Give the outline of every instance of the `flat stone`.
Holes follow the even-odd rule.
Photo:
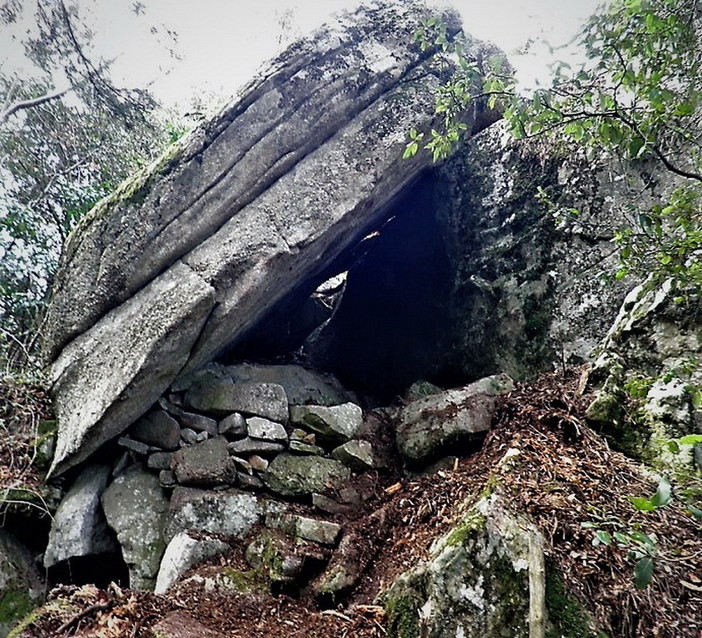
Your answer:
[[[341,405],[329,407],[323,406],[291,406],[291,420],[293,424],[301,426],[313,431],[326,440],[341,442],[351,439],[356,433],[363,422],[363,413],[360,407],[352,403],[346,403]]]
[[[185,394],[185,402],[194,409],[219,415],[227,415],[233,412],[237,412],[247,415],[263,417],[281,423],[287,423],[289,417],[288,412],[288,402],[283,387],[277,384],[265,383],[239,383],[235,384],[227,378],[203,387],[190,388]]]
[[[44,555],[44,566],[48,568],[61,561],[71,558],[112,552],[118,549],[107,524],[100,502],[100,498],[106,487],[110,473],[110,467],[103,465],[89,465],[78,476],[59,506],[53,518],[47,546]]]
[[[154,593],[163,594],[189,569],[206,559],[226,552],[230,549],[229,545],[218,539],[200,535],[196,538],[185,532],[180,532],[172,538],[165,550],[158,574]]]
[[[216,420],[203,415],[182,411],[178,418],[178,420],[183,427],[189,428],[198,432],[206,432],[212,436],[216,436],[218,433],[218,425]]]
[[[230,458],[233,460],[236,466],[244,470],[248,474],[252,474],[253,470],[251,465],[248,460],[242,458],[237,456],[231,456]]]
[[[220,491],[203,490],[179,486],[174,489],[171,499],[169,517],[165,535],[168,542],[180,531],[193,530],[239,538],[244,538],[254,526],[260,523],[268,512],[282,512],[285,508],[281,504],[259,498],[247,492],[231,489]]]
[[[312,504],[319,509],[325,512],[333,514],[344,514],[352,511],[352,507],[347,504],[343,504],[333,499],[321,494],[312,494]]]
[[[250,382],[279,384],[284,388],[290,405],[301,405],[310,404],[328,406],[341,404],[351,400],[351,393],[344,389],[341,385],[333,376],[312,371],[297,365],[263,365],[246,363],[227,367],[226,372],[235,383]]]
[[[234,463],[228,452],[226,439],[222,437],[217,437],[180,450],[174,454],[172,467],[178,482],[185,485],[212,486],[230,483],[234,475]]]
[[[118,445],[127,449],[141,456],[149,455],[149,452],[154,451],[153,447],[147,444],[140,441],[137,441],[125,436],[118,439]]]
[[[233,413],[221,420],[218,425],[219,434],[228,435],[232,437],[246,436],[247,430],[247,426],[246,419],[239,413]]]
[[[350,479],[350,471],[342,464],[335,460],[314,456],[298,456],[286,453],[282,453],[275,457],[262,477],[264,484],[272,491],[285,496],[303,496],[341,486]]]
[[[396,423],[395,430],[398,449],[408,463],[412,465],[426,464],[450,448],[454,455],[463,445],[490,429],[495,407],[495,396],[509,392],[514,386],[513,382],[507,375],[501,374],[483,378],[463,388],[450,390],[414,401],[398,411],[395,418]]]
[[[335,523],[292,514],[278,514],[274,513],[266,516],[265,522],[266,526],[272,529],[278,529],[292,536],[327,546],[335,546],[342,530],[341,526]]]
[[[228,443],[228,449],[230,453],[237,455],[257,454],[266,455],[276,454],[285,450],[285,446],[281,443],[277,443],[248,438]]]
[[[173,456],[173,452],[155,452],[150,454],[147,460],[147,466],[149,469],[162,470],[170,469]]]
[[[129,430],[131,437],[148,445],[153,446],[167,450],[173,450],[177,449],[180,438],[180,426],[176,420],[164,410],[160,409],[149,412]]]
[[[129,586],[133,589],[153,589],[162,556],[166,546],[163,535],[169,503],[156,476],[136,466],[131,466],[111,483],[103,493],[101,500],[108,524],[115,532],[122,551],[122,555],[129,569]]]
[[[332,456],[354,471],[358,472],[362,472],[375,467],[375,462],[373,448],[369,442],[358,440],[352,440],[336,448],[332,452]]]
[[[281,424],[259,417],[250,417],[247,421],[247,431],[249,437],[262,440],[287,444],[288,439],[288,435],[285,429]]]
[[[291,440],[289,444],[289,450],[294,453],[299,454],[323,456],[325,452],[321,447],[307,443],[303,441],[299,440]]]

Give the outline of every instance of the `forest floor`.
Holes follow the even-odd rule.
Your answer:
[[[72,636],[193,638],[197,636],[316,638],[378,638],[387,635],[387,617],[377,598],[398,575],[424,560],[434,539],[451,530],[469,503],[489,485],[498,490],[517,512],[527,513],[546,538],[547,561],[561,573],[565,589],[590,611],[598,629],[614,637],[699,638],[702,634],[702,537],[699,523],[679,498],[653,511],[639,511],[632,504],[629,497],[651,497],[659,480],[636,462],[609,448],[605,440],[586,425],[583,415],[591,397],[580,393],[580,371],[572,370],[565,376],[552,373],[531,384],[519,384],[516,390],[500,399],[496,421],[477,454],[452,460],[430,474],[408,476],[397,469],[374,477],[373,496],[362,512],[345,519],[346,529],[367,537],[374,552],[359,585],[342,605],[320,611],[302,591],[301,597],[227,594],[176,585],[165,597],[111,585],[105,589],[60,585],[51,592],[44,612],[25,627],[22,637]],[[636,586],[631,552],[642,533],[655,540],[650,552],[654,569],[650,585],[640,589]],[[211,565],[242,566],[242,548],[233,548],[231,554],[217,558]],[[15,452],[9,456],[5,446],[0,448],[0,463],[18,467]],[[508,450],[519,450],[518,463],[500,463]],[[388,524],[375,526],[380,511]],[[682,485],[674,486],[674,493],[683,494]]]

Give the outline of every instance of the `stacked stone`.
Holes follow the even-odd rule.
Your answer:
[[[370,442],[357,438],[363,422],[363,411],[338,383],[297,366],[240,366],[212,366],[174,384],[158,405],[137,422],[118,442],[132,454],[145,459],[147,468],[158,473],[162,487],[172,488],[178,485],[206,488],[236,486],[242,489],[258,491],[267,489],[276,494],[289,497],[304,497],[329,491],[329,485],[342,489],[353,472],[359,473],[375,466],[375,453]]]

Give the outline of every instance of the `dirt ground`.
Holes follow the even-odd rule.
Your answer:
[[[106,589],[61,586],[51,592],[45,614],[26,626],[20,636],[36,638],[52,636],[151,637],[159,634],[179,638],[202,636],[314,638],[319,637],[379,638],[386,635],[386,617],[377,597],[398,575],[424,559],[433,540],[451,529],[465,500],[473,498],[488,485],[500,490],[517,511],[527,512],[548,540],[547,559],[561,571],[566,589],[592,611],[598,627],[612,637],[699,638],[702,627],[702,536],[699,523],[679,499],[653,512],[636,511],[628,497],[652,495],[657,482],[636,463],[614,450],[585,424],[583,415],[590,398],[579,393],[580,370],[565,375],[549,375],[532,384],[521,386],[500,401],[496,422],[479,452],[465,458],[450,459],[430,474],[409,477],[394,467],[381,474],[367,474],[361,487],[369,496],[361,513],[337,515],[347,534],[355,532],[365,543],[362,553],[366,570],[360,583],[343,604],[322,611],[304,590],[299,597],[226,594],[178,585],[165,597],[111,586]],[[641,530],[657,539],[654,576],[649,587],[637,589],[627,548],[616,544],[592,544],[597,530]],[[242,566],[241,549],[234,548],[230,554],[218,558],[214,564]],[[510,465],[498,463],[509,449],[519,449],[518,462]],[[700,494],[699,478],[692,478],[686,494]],[[682,484],[675,491],[683,496]]]

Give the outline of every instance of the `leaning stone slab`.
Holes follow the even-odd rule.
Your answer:
[[[282,453],[275,457],[262,477],[264,484],[272,491],[284,496],[300,496],[309,495],[315,492],[324,492],[334,487],[341,487],[350,477],[350,471],[342,464],[336,460],[313,456],[298,456],[286,453]]]
[[[63,560],[75,557],[94,555],[115,551],[117,547],[104,515],[100,501],[101,496],[105,489],[111,470],[110,466],[90,465],[80,473],[59,506],[53,518],[47,546],[44,555],[44,566],[48,568]]]
[[[350,402],[341,405],[329,407],[323,406],[291,406],[291,420],[293,424],[304,427],[315,432],[328,441],[334,441],[338,442],[347,441],[355,435],[363,422],[363,413],[361,408],[355,404]]]
[[[285,429],[281,424],[259,417],[252,417],[247,420],[247,430],[248,434],[251,438],[286,444],[288,441],[288,435]]]
[[[59,473],[82,460],[141,416],[179,374],[197,370],[242,338],[276,306],[309,282],[313,286],[338,256],[387,220],[388,204],[432,162],[429,154],[419,153],[409,161],[401,159],[410,127],[429,131],[434,121],[434,91],[442,82],[433,51],[420,51],[410,37],[422,19],[438,14],[420,2],[386,3],[364,8],[292,46],[223,111],[89,213],[69,240],[53,290],[44,333],[59,414],[59,441],[52,473]],[[465,119],[469,132],[476,132],[497,119],[497,113],[472,106]],[[445,19],[449,39],[460,29],[456,13],[437,12]],[[476,57],[487,57],[494,51],[473,41]]]
[[[495,397],[513,389],[513,381],[506,375],[502,374],[484,378],[463,388],[450,390],[415,401],[400,409],[396,415],[395,422],[396,440],[399,451],[408,463],[414,465],[422,465],[432,460],[452,446],[453,454],[460,450],[460,445],[469,441],[490,428],[494,412]]]
[[[102,504],[108,524],[116,533],[123,557],[129,568],[129,584],[132,589],[153,589],[161,560],[166,545],[163,534],[168,508],[168,501],[161,487],[158,477],[136,466],[132,466],[112,482],[102,495]]]
[[[180,532],[169,542],[162,559],[158,574],[154,593],[163,594],[189,569],[208,558],[229,551],[229,545],[216,538],[198,536],[197,539],[186,532]]]
[[[214,289],[194,272],[182,264],[174,267],[138,293],[117,310],[106,315],[90,330],[73,341],[62,352],[51,368],[52,391],[59,425],[56,450],[49,475],[59,474],[87,458],[109,439],[120,434],[155,402],[187,360],[191,349],[214,305]]]
[[[341,533],[342,529],[339,524],[331,522],[298,515],[288,514],[271,514],[266,517],[265,522],[266,526],[272,529],[278,529],[289,535],[305,540],[314,542],[322,545],[335,546]]]

